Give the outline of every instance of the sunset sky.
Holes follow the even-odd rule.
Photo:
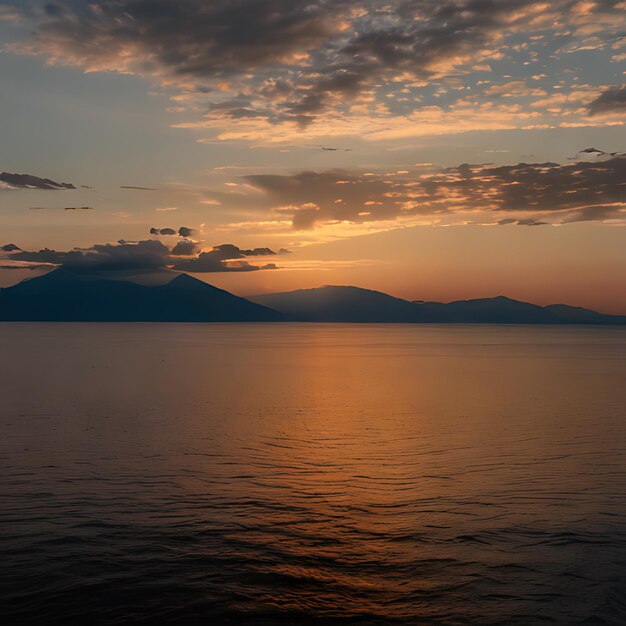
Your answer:
[[[173,267],[241,295],[336,284],[354,284],[411,299],[444,301],[501,294],[542,304],[562,302],[626,314],[626,2],[615,0],[363,0],[69,0],[53,2],[0,0],[0,173],[0,287],[63,265],[129,274]]]

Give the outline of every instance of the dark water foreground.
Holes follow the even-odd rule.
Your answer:
[[[0,605],[6,624],[391,624],[626,624],[626,329],[591,328],[272,325],[80,325],[0,324]]]

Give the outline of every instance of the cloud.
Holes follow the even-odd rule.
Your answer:
[[[236,271],[240,272],[249,271],[254,271],[264,269],[278,269],[275,264],[266,264],[262,266],[254,266],[245,261],[239,260],[252,256],[262,256],[275,255],[276,253],[268,248],[257,248],[250,250],[241,249],[233,244],[224,244],[214,247],[211,251],[203,252],[193,259],[181,261],[175,264],[173,269],[184,271],[197,272],[210,272],[219,271],[228,262],[229,271]]]
[[[52,210],[75,211],[84,211],[95,210],[94,207],[87,206],[71,207],[48,207],[35,206],[31,207],[27,207],[31,210],[37,211]]]
[[[66,258],[69,253],[65,252],[58,252],[55,250],[44,248],[37,251],[20,250],[4,256],[7,260],[29,263],[49,265],[59,265],[63,264]]]
[[[163,267],[170,252],[169,248],[157,240],[148,240],[135,243],[97,244],[86,250],[77,250],[68,252],[63,262],[63,266],[70,269],[85,270],[111,271],[145,269],[158,269]]]
[[[47,178],[42,178],[28,174],[18,174],[3,172],[0,175],[0,189],[4,188],[13,189],[63,190],[73,190],[77,188],[74,185],[69,183],[59,183]]]
[[[293,55],[305,54],[307,50],[315,50],[340,34],[343,27],[342,16],[347,16],[350,3],[345,0],[292,0],[288,3],[277,0],[231,0],[227,2],[215,0],[156,0],[150,3],[139,0],[96,0],[91,3],[60,1],[48,3],[33,39],[15,47],[23,52],[47,55],[52,61],[80,66],[90,71],[114,71],[152,76],[165,83],[174,83],[201,93],[218,89],[217,84],[256,69],[269,67],[286,68],[293,62]]]
[[[22,263],[16,262],[12,264],[0,264],[0,270],[29,270],[33,271],[38,270],[45,270],[50,269],[50,265],[43,264],[39,265],[31,263]]]
[[[489,71],[490,79],[483,87],[475,80],[468,81],[473,93],[510,99],[547,94],[543,86],[530,89],[522,81],[494,73],[495,63],[506,58],[518,64],[521,52],[529,57],[528,63],[552,60],[556,48],[563,55],[572,50],[613,48],[624,26],[623,2],[612,0],[393,0],[381,4],[376,0],[157,0],[148,3],[144,0],[59,0],[47,3],[43,11],[22,10],[23,17],[35,21],[32,36],[6,46],[13,53],[43,55],[50,63],[76,66],[88,71],[114,71],[147,77],[171,91],[177,110],[205,110],[204,122],[209,128],[230,122],[246,125],[248,136],[254,136],[253,128],[263,129],[264,137],[280,136],[287,125],[300,130],[322,118],[322,125],[339,115],[376,118],[401,117],[437,104],[443,88],[449,101],[452,96],[450,88],[461,77]],[[554,45],[546,45],[546,36],[552,36]],[[427,91],[432,84],[438,87],[437,93]],[[423,103],[422,89],[431,101]],[[21,11],[17,2],[12,13]]]
[[[596,148],[591,147],[583,149],[578,153],[581,154],[595,154],[599,156],[607,155],[605,154],[607,153],[603,151]]]
[[[13,21],[19,19],[19,13],[10,6],[0,6],[0,21]]]
[[[626,85],[621,85],[609,89],[605,91],[589,105],[589,112],[592,116],[608,114],[619,114],[626,115]]]
[[[189,227],[181,226],[178,230],[171,228],[163,228],[159,229],[154,227],[151,228],[149,232],[154,235],[172,236],[177,235],[184,238],[189,238],[195,234],[195,230]]]
[[[511,218],[506,218],[498,221],[498,225],[506,225],[513,224],[521,226],[536,226],[549,225],[549,222],[541,221],[536,220],[532,218],[519,219]]]
[[[538,225],[537,215],[551,215],[561,222],[576,216],[601,220],[624,216],[626,203],[626,154],[616,154],[593,162],[559,163],[519,163],[515,165],[463,164],[457,167],[424,173],[423,169],[386,173],[363,173],[343,170],[311,171],[285,175],[250,175],[244,179],[265,194],[263,200],[278,215],[290,217],[294,229],[305,230],[325,223],[342,222],[359,223],[400,219],[417,215],[444,217],[454,215],[498,215],[497,222],[510,218],[520,225]]]
[[[184,239],[177,243],[171,251],[172,255],[177,256],[189,256],[195,254],[198,247],[198,243],[190,240]]]
[[[159,229],[153,227],[149,230],[150,234],[159,235],[163,235],[167,236],[176,235],[177,231],[176,230],[171,228],[167,228]]]
[[[258,248],[246,250],[240,250],[241,256],[269,256],[278,254],[269,248],[265,247],[266,248]]]
[[[156,188],[137,186],[126,185],[122,185],[121,184],[120,189],[132,190],[151,191],[156,191]]]
[[[194,230],[188,227],[181,226],[178,230],[178,235],[182,237],[188,237],[192,236],[195,232]]]
[[[613,203],[605,205],[601,204],[583,207],[577,210],[572,212],[565,217],[564,223],[570,223],[592,221],[601,221],[614,219],[624,215],[626,208],[626,203]]]
[[[210,251],[201,253],[197,258],[183,261],[176,264],[174,269],[187,271],[204,272],[219,271],[219,267],[223,266],[224,262],[229,261],[237,261],[230,265],[232,271],[252,271],[260,269],[270,269],[269,266],[253,266],[246,262],[238,260],[250,256],[257,256],[276,255],[270,248],[259,248],[252,250],[244,250],[232,244],[223,244],[215,247]]]
[[[115,272],[144,271],[164,269],[198,272],[228,272],[257,271],[267,269],[277,269],[277,265],[269,264],[259,266],[250,264],[243,259],[248,256],[263,256],[275,253],[268,248],[259,248],[252,250],[243,250],[232,244],[225,244],[215,247],[210,251],[197,254],[198,243],[184,239],[171,248],[156,239],[133,242],[121,241],[113,244],[95,244],[88,248],[75,248],[69,251],[58,251],[46,248],[36,251],[26,251],[13,244],[7,244],[0,249],[0,260],[8,261],[7,266],[27,268],[36,266],[37,268],[59,266],[82,272]]]

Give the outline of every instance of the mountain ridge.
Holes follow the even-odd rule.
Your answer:
[[[378,291],[352,286],[327,285],[322,287],[259,295],[242,298],[184,273],[174,274],[172,279],[164,284],[146,285],[119,278],[61,268],[0,290],[0,321],[189,322],[280,322],[284,321],[358,323],[437,323],[626,325],[626,316],[609,315],[588,309],[562,304],[541,306],[500,295],[496,297],[454,301],[449,303],[409,301]]]
[[[0,290],[0,321],[35,321],[162,322],[254,322],[285,321],[282,314],[234,295],[189,276],[183,280],[179,274],[166,284],[154,286],[145,286],[126,280],[115,280],[59,268],[49,273]]]
[[[453,301],[448,303],[403,300],[377,291],[355,287],[327,285],[323,287],[249,296],[250,300],[282,312],[301,321],[362,322],[381,322],[381,312],[363,307],[363,298],[370,297],[369,303],[372,307],[377,302],[382,302],[381,296],[394,302],[395,314],[387,316],[386,322],[402,321],[406,323],[499,323],[522,324],[581,324],[626,325],[626,316],[604,314],[588,309],[559,304],[545,307],[500,295],[495,297]],[[346,297],[357,292],[360,298],[351,300],[353,307],[362,307],[350,316],[346,309]],[[402,305],[402,319],[393,319],[400,310]],[[317,314],[323,308],[323,315]]]

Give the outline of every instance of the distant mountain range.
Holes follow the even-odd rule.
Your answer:
[[[413,302],[393,297],[380,292],[348,286],[326,286],[320,288],[254,296],[244,299],[185,274],[179,274],[163,285],[144,285],[129,281],[78,273],[59,267],[49,273],[0,290],[0,321],[201,322],[268,322],[291,321],[320,322],[423,323],[566,324],[626,325],[626,316],[607,315],[586,309],[560,304],[543,307],[502,297],[451,302],[447,304],[432,302]]]
[[[559,304],[543,307],[500,296],[492,298],[457,301],[446,304],[434,302],[413,302],[393,297],[383,293],[349,286],[326,286],[319,288],[254,296],[248,299],[281,312],[291,320],[326,322],[376,322],[399,323],[493,323],[516,324],[591,324],[614,325],[626,324],[626,316],[607,315],[586,309]]]

